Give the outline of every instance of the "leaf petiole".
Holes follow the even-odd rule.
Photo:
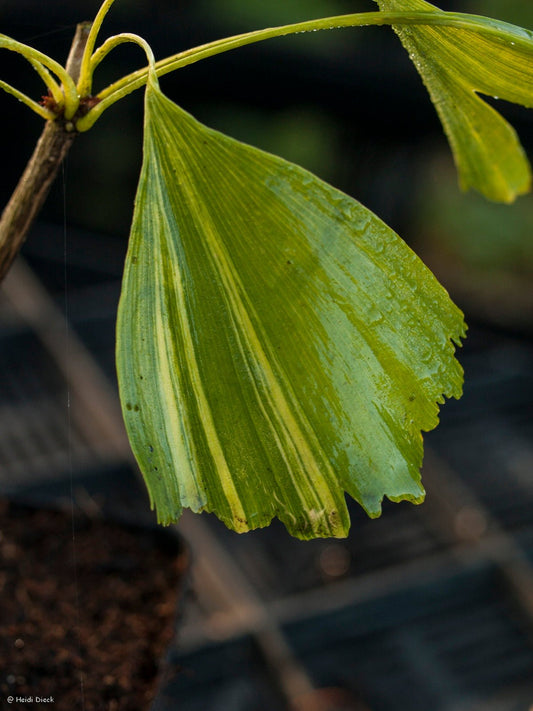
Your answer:
[[[143,38],[138,35],[130,33],[121,33],[121,34],[110,37],[94,53],[91,58],[90,67],[91,75],[105,57],[116,47],[125,43],[133,43],[139,45],[145,52],[150,66],[155,68],[155,59],[151,47]]]
[[[433,12],[370,12],[336,16],[254,31],[214,41],[176,54],[156,62],[155,69],[158,77],[203,59],[247,45],[273,38],[314,31],[349,27],[391,25],[416,25],[447,26],[452,28],[473,30],[488,35],[495,36],[506,42],[512,41],[518,48],[527,49],[533,54],[533,33],[510,24],[501,22],[480,16],[458,13],[431,11]],[[77,122],[77,131],[87,131],[106,109],[132,92],[146,84],[148,76],[148,67],[144,67],[120,79],[106,87],[97,95],[100,101],[89,113]]]
[[[106,16],[115,0],[104,0],[92,24],[87,40],[81,62],[79,79],[77,88],[78,92],[81,97],[89,96],[92,91],[92,58],[96,40],[102,24]]]
[[[42,64],[30,58],[29,61],[35,70],[48,88],[49,92],[55,103],[58,107],[63,105],[64,101],[64,96],[59,85],[54,81],[46,67]]]
[[[56,118],[55,114],[33,100],[25,94],[1,79],[0,81],[0,88],[9,93],[25,104],[32,110],[46,120],[53,120]]]
[[[63,66],[48,56],[31,47],[4,35],[0,35],[0,47],[21,54],[32,66],[37,72],[43,81],[57,105],[65,108],[65,115],[73,115],[77,109],[79,102],[77,90],[74,81]],[[51,77],[50,71],[60,80],[61,86]],[[12,91],[7,89],[3,82],[2,87],[12,93]],[[16,98],[22,98],[18,94]],[[29,106],[34,110],[35,106]]]

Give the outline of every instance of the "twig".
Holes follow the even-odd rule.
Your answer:
[[[0,219],[0,281],[4,278],[25,240],[29,230],[44,202],[61,165],[75,138],[76,132],[67,130],[68,125],[61,121],[47,121],[32,155]],[[83,52],[87,39],[90,27],[89,23],[81,23],[77,27],[67,62],[66,69],[75,81],[78,79]]]

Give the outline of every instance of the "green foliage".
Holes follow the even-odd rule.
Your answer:
[[[51,100],[43,107],[2,81],[0,85],[43,117],[63,121],[67,130],[87,131],[105,110],[139,87],[146,85],[144,153],[118,316],[117,365],[123,410],[130,440],[161,522],[176,521],[184,507],[213,512],[237,532],[266,525],[276,516],[299,538],[348,535],[349,522],[344,492],[355,498],[372,517],[380,514],[382,498],[420,502],[424,495],[419,472],[423,454],[422,433],[438,425],[438,403],[461,394],[462,372],[453,352],[465,332],[463,317],[436,280],[398,236],[362,205],[295,165],[206,128],[161,94],[156,77],[216,54],[273,37],[339,27],[388,24],[394,27],[424,80],[449,138],[463,188],[473,187],[491,200],[509,202],[530,187],[530,168],[513,128],[477,94],[499,97],[528,106],[533,106],[533,35],[528,31],[487,18],[443,12],[423,0],[377,0],[380,11],[325,18],[251,32],[203,45],[156,62],[145,40],[131,33],[114,36],[95,49],[98,32],[113,0],[105,0],[90,30],[77,87],[56,62],[26,46],[0,35],[0,46],[25,55],[47,85]],[[123,42],[136,42],[146,53],[148,64],[91,96],[94,71],[107,54]]]
[[[530,35],[515,27],[513,32],[500,23],[501,33],[492,35],[444,26],[394,26],[423,79],[450,141],[463,189],[473,187],[489,199],[504,202],[512,202],[518,195],[526,193],[530,189],[531,175],[529,164],[513,128],[492,108],[477,96],[477,92],[532,107],[533,103],[533,48]],[[422,0],[375,0],[383,11],[439,11],[436,7]]]
[[[422,458],[421,431],[437,425],[437,400],[460,395],[462,376],[450,339],[458,342],[464,331],[462,316],[431,274],[403,242],[366,208],[297,166],[207,129],[162,95],[153,76],[147,86],[144,158],[126,266],[118,322],[117,363],[128,434],[163,523],[176,519],[183,506],[214,512],[237,532],[265,525],[277,515],[293,535],[303,538],[347,535],[349,524],[343,491],[357,499],[371,517],[379,515],[382,498],[422,500],[419,470]]]

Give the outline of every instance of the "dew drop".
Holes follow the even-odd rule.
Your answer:
[[[368,324],[373,326],[379,324],[384,320],[384,316],[380,309],[379,310],[374,304],[369,310],[367,316],[368,320]]]

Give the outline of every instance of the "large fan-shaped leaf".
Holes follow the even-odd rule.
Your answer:
[[[277,515],[295,537],[346,536],[349,526],[344,491],[359,501],[371,517],[379,515],[383,496],[420,502],[424,494],[420,481],[422,431],[436,427],[441,396],[460,396],[462,377],[451,339],[457,342],[465,330],[461,314],[428,270],[392,231],[363,206],[298,167],[206,128],[162,95],[153,76],[147,85],[144,156],[119,308],[117,362],[123,410],[131,442],[162,523],[176,520],[183,507],[214,512],[231,528],[242,531],[266,525]]]
[[[478,92],[533,108],[533,35],[527,31],[502,22],[485,20],[486,27],[493,32],[480,32],[468,29],[442,26],[394,26],[396,31],[415,64],[427,87],[452,147],[461,185],[465,189],[473,187],[488,198],[496,201],[509,202],[529,190],[531,178],[529,164],[514,130],[501,115],[478,96]],[[439,9],[424,0],[376,0],[381,11],[434,11]]]

